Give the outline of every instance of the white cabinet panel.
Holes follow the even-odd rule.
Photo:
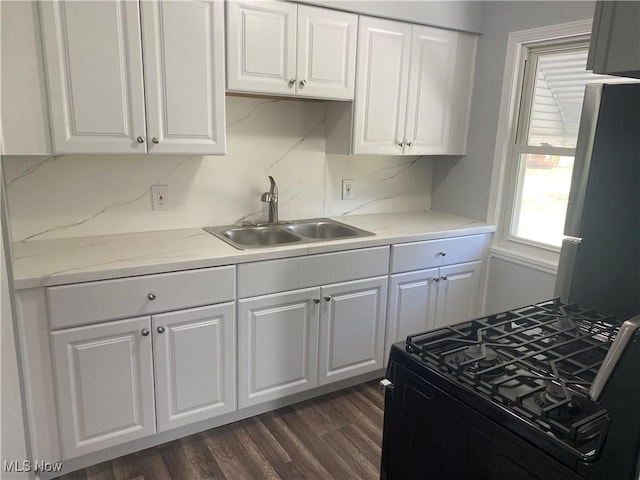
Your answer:
[[[409,72],[410,48],[412,26],[408,24],[373,18],[360,17],[357,68],[358,75],[355,101],[354,138],[353,153],[401,154],[403,150],[400,144],[404,141],[407,89],[407,80]]]
[[[295,93],[296,68],[295,64],[296,38],[296,23],[297,7],[294,3],[262,1],[228,1],[227,6],[228,51],[227,62],[227,89],[232,90],[269,93],[291,94]]]
[[[144,48],[147,119],[147,133],[149,153],[200,153],[204,154],[225,153],[224,102],[224,7],[221,1],[186,1],[141,2]]]
[[[427,27],[414,26],[412,34],[411,59],[407,107],[407,120],[405,138],[405,153],[416,154],[438,154],[447,153],[451,120],[454,80],[456,73],[456,63],[457,33],[450,31]]]
[[[234,307],[233,302],[219,305],[197,308],[153,316],[152,321],[154,340],[154,350],[158,428],[159,432],[209,418],[235,410],[235,336]]]
[[[135,139],[145,136],[144,95],[139,11],[137,2],[106,1],[86,2],[69,1],[41,2],[41,18],[46,70],[47,70],[54,153],[88,153],[92,152],[113,153],[146,153],[145,145]]]
[[[437,288],[439,283],[434,280],[439,278],[438,268],[424,270],[394,275],[390,275],[385,355],[385,364],[388,359],[389,349],[393,343],[404,340],[409,335],[424,331],[434,329]]]
[[[477,316],[479,287],[479,273],[482,262],[471,262],[463,264],[449,266],[440,268],[440,279],[438,287],[438,294],[435,323],[434,327],[437,328],[461,322]]]
[[[238,303],[238,357],[239,407],[242,408],[309,389],[317,386],[318,324],[318,304],[312,300],[319,299],[319,287],[241,300]]]
[[[235,91],[335,99],[353,99],[357,26],[357,15],[287,2],[232,0],[227,3],[227,25],[228,51],[227,89]]]
[[[452,31],[376,18],[360,17],[358,38],[357,85],[353,108],[337,103],[328,104],[327,152],[345,154],[421,155],[430,154],[465,154],[476,44],[476,36]]]
[[[319,97],[341,99],[352,99],[354,94],[356,46],[357,36],[357,15],[325,9],[299,5],[297,26],[298,30],[297,39],[297,77],[296,92],[297,96]]]
[[[54,369],[56,374],[59,416],[64,457],[69,458],[99,450],[155,433],[154,387],[153,380],[152,353],[149,316],[127,320],[65,330],[51,334],[54,354]]]
[[[384,327],[386,314],[387,276],[325,286],[321,288],[320,339],[318,384],[322,385],[379,369],[382,366],[384,341]]]

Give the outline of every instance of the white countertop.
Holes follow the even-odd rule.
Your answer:
[[[148,232],[13,243],[13,262],[14,288],[20,289],[182,270],[281,258],[414,241],[495,231],[495,226],[475,220],[432,211],[422,212],[366,215],[339,217],[335,220],[373,232],[375,236],[298,245],[246,250],[239,250],[199,228]]]

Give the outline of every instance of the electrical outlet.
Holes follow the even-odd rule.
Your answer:
[[[343,179],[342,182],[342,200],[350,200],[355,199],[354,188],[354,180],[352,179]]]
[[[153,185],[151,188],[152,210],[168,210],[169,206],[168,185]]]

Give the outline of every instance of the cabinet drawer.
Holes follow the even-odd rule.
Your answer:
[[[355,250],[279,260],[272,260],[238,265],[238,297],[243,298],[262,295],[315,286],[383,275],[388,274],[389,246]]]
[[[397,273],[430,268],[457,263],[467,262],[482,259],[485,243],[485,234],[433,240],[427,241],[394,245],[391,248],[391,273]]]
[[[94,323],[101,321],[141,315],[235,300],[235,266],[211,268],[94,282],[53,287],[47,289],[51,325],[52,329]]]

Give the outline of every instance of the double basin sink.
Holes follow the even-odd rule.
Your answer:
[[[269,224],[245,226],[229,226],[207,227],[203,229],[238,249],[248,249],[310,243],[340,239],[364,237],[375,235],[370,232],[326,218],[321,218],[280,223],[276,224]]]

